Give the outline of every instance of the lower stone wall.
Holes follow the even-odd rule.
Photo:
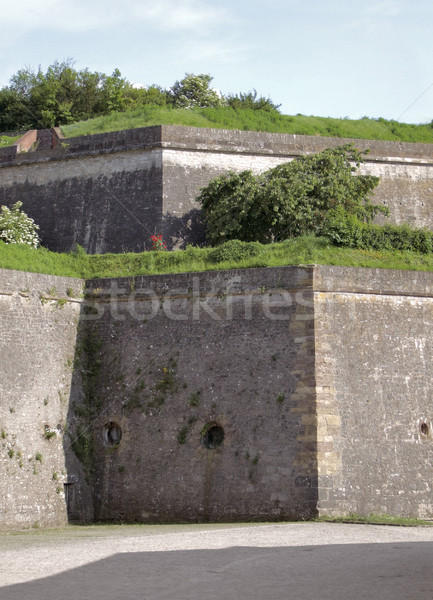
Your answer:
[[[301,519],[318,515],[381,514],[433,518],[433,445],[432,380],[433,278],[431,273],[310,266],[197,273],[88,281],[82,298],[83,281],[12,271],[0,271],[0,474],[0,523],[3,528],[63,526],[66,522],[107,521],[180,522]]]
[[[431,371],[433,356],[433,279],[431,273],[322,267],[315,271],[315,313],[317,401],[318,409],[318,439],[326,452],[319,458],[319,513],[328,515],[361,514],[388,514],[408,517],[433,518],[433,445],[432,430],[433,412],[431,399],[433,394]]]
[[[95,451],[95,515],[98,520],[124,520],[144,522],[178,522],[304,519],[315,515],[317,498],[316,457],[311,417],[314,413],[314,337],[312,313],[310,268],[281,268],[151,277],[128,280],[98,280],[90,282],[95,320],[91,327],[100,349],[96,358],[102,366],[96,383],[103,410],[92,419]]]
[[[66,496],[76,482],[81,484],[81,492],[74,498],[82,520],[93,518],[89,490],[86,486],[80,463],[71,454],[67,418],[70,403],[77,392],[72,386],[76,335],[79,316],[83,282],[79,280],[13,271],[0,270],[0,361],[1,367],[0,390],[0,527],[15,529],[25,527],[55,527],[67,524]]]

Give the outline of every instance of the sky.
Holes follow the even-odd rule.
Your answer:
[[[432,47],[433,2],[429,0],[366,0],[356,2],[338,0],[3,0],[0,15],[0,88],[8,85],[11,76],[23,67],[47,69],[55,60],[74,59],[76,68],[111,74],[117,67],[127,80],[138,85],[157,84],[167,89],[187,73],[209,74],[213,77],[212,86],[224,94],[246,92],[253,90],[281,105],[281,113],[343,118],[380,117],[411,123],[427,123],[433,120],[433,74]]]

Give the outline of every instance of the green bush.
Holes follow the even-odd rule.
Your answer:
[[[380,179],[370,175],[355,175],[354,173],[362,160],[361,154],[351,145],[345,145],[312,155],[302,156],[295,160],[276,167],[260,175],[255,175],[250,171],[219,176],[201,190],[198,201],[202,204],[209,242],[215,245],[231,239],[266,243],[318,232],[326,214],[331,208],[339,207],[363,221],[370,222],[379,211],[387,215],[388,210],[385,206],[371,204],[370,197]]]
[[[211,251],[209,255],[209,260],[213,263],[217,263],[227,261],[240,261],[259,255],[263,250],[263,246],[258,242],[243,242],[239,240],[231,240],[224,243]]]
[[[383,225],[361,222],[356,215],[347,214],[341,207],[328,211],[321,228],[320,233],[328,238],[333,245],[360,249],[411,251],[420,252],[425,254],[433,251],[433,232],[423,228],[412,228],[409,224],[395,225],[388,224]]]

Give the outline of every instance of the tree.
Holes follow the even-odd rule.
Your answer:
[[[0,90],[0,131],[21,130],[33,128],[47,128],[107,114],[113,111],[121,111],[126,109],[128,105],[127,93],[132,87],[116,68],[111,76],[96,72],[91,72],[87,69],[78,71],[74,68],[72,59],[61,62],[55,61],[44,74],[40,66],[36,72],[29,68],[21,69],[11,78],[9,86]]]
[[[194,75],[196,74],[186,73],[184,78],[180,81],[176,81],[170,89],[168,93],[168,97],[173,106],[177,108],[191,108],[192,106],[207,107],[216,107],[224,104],[223,98],[214,90],[210,88],[210,84],[213,79],[210,75],[206,74]]]
[[[371,204],[371,198],[374,188],[379,184],[379,178],[368,175],[354,175],[362,160],[362,154],[351,145],[345,145],[312,155],[304,156],[271,169],[260,175],[255,175],[250,171],[223,175],[213,180],[201,192],[197,200],[202,204],[207,231],[207,238],[210,243],[216,244],[232,239],[267,243],[309,233],[319,233],[324,218],[328,210],[340,206],[348,213],[365,222],[370,222],[378,212],[387,214],[388,210],[385,206]]]
[[[40,228],[34,223],[33,219],[30,218],[21,210],[22,202],[17,202],[10,208],[3,206],[0,207],[0,239],[6,243],[26,244],[36,248],[39,244],[39,239],[37,231]]]

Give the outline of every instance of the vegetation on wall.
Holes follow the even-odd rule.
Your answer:
[[[224,174],[212,180],[201,192],[198,199],[203,209],[207,240],[213,245],[229,240],[256,241],[267,243],[308,234],[316,234],[321,231],[325,214],[332,208],[340,207],[345,213],[356,216],[360,221],[371,222],[377,213],[389,213],[385,206],[371,203],[372,192],[379,182],[379,178],[369,175],[354,174],[362,161],[362,155],[350,144],[315,154],[303,156],[257,175],[250,171]]]
[[[227,242],[215,248],[207,247],[202,248],[189,246],[186,250],[178,250],[170,252],[155,252],[90,255],[83,253],[56,253],[43,248],[33,249],[23,245],[7,245],[0,241],[0,268],[11,269],[90,279],[102,277],[130,277],[168,273],[195,272],[222,269],[235,269],[283,266],[305,264],[323,264],[373,268],[403,269],[433,271],[433,253],[425,254],[413,251],[389,250],[368,250],[333,246],[327,237],[303,236],[278,243],[264,245],[257,243],[253,252],[246,242]]]

